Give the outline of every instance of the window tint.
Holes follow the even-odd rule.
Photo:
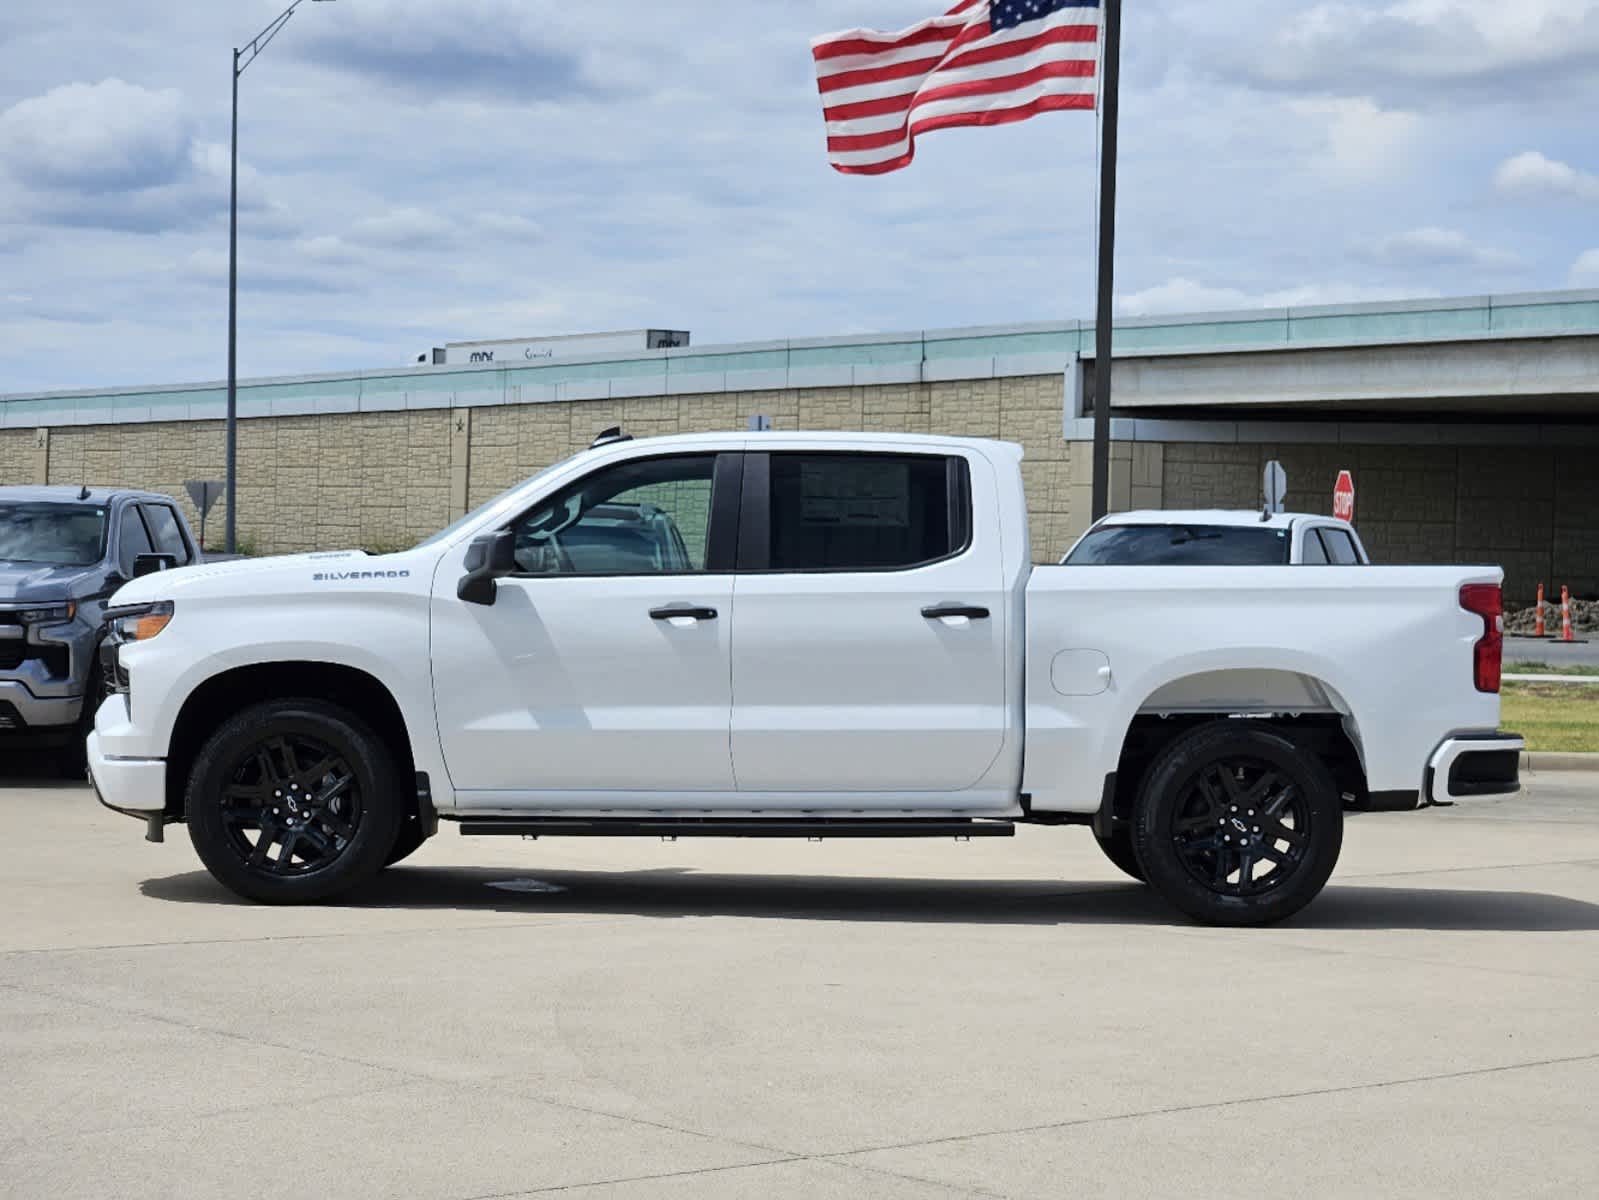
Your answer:
[[[1289,560],[1289,539],[1287,530],[1266,528],[1169,525],[1102,526],[1088,534],[1069,555],[1066,565],[1152,565],[1241,566],[1286,564]]]
[[[130,504],[124,511],[120,522],[119,563],[122,574],[131,578],[137,556],[154,552],[153,548],[136,506]]]
[[[1319,531],[1332,563],[1336,565],[1357,565],[1360,560],[1351,537],[1345,530],[1325,528]]]
[[[1329,565],[1330,561],[1317,529],[1312,528],[1305,532],[1302,545],[1302,560],[1304,565]]]
[[[190,554],[176,512],[167,505],[142,505],[146,521],[154,537],[156,551],[174,556],[179,567],[190,563]]]
[[[705,569],[715,464],[714,454],[635,461],[600,470],[557,494],[515,523],[517,565],[523,573],[538,575],[624,575],[697,572]]]
[[[969,519],[964,460],[930,456],[775,454],[771,458],[770,569],[782,571],[834,570],[839,571],[907,568],[944,558],[963,548]]]

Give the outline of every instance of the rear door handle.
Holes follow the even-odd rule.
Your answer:
[[[990,610],[984,607],[953,604],[926,607],[922,608],[922,616],[928,620],[951,618],[966,618],[972,620],[990,619]]]
[[[652,609],[650,613],[652,619],[658,621],[669,621],[677,619],[688,619],[700,621],[709,621],[718,619],[718,612],[715,608],[680,605],[674,605]]]

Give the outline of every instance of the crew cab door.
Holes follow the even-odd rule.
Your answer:
[[[955,453],[795,451],[746,454],[733,653],[733,755],[738,791],[773,797],[770,807],[782,807],[784,795],[943,794],[936,806],[969,804],[959,793],[978,784],[1000,756],[1006,733],[1006,641],[1008,610],[992,475],[986,461]],[[975,483],[986,487],[986,501],[973,507]]]
[[[732,565],[741,455],[702,453],[633,458],[598,467],[509,523],[516,536],[518,573],[499,581],[493,606],[466,603],[455,596],[461,570],[440,569],[433,601],[432,664],[440,737],[452,785],[478,803],[495,800],[507,807],[530,807],[551,793],[569,793],[636,794],[727,792],[733,785],[730,756]]]

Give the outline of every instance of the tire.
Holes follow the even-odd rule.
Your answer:
[[[185,816],[194,848],[213,877],[243,898],[270,904],[312,903],[344,893],[371,880],[383,867],[401,832],[402,808],[391,751],[358,717],[339,707],[316,699],[289,699],[256,705],[229,718],[208,740],[193,763],[185,801]]]
[[[1137,856],[1150,882],[1168,901],[1198,922],[1214,925],[1259,927],[1294,916],[1321,892],[1340,858],[1344,810],[1334,779],[1319,758],[1302,750],[1280,731],[1253,721],[1219,721],[1194,730],[1171,743],[1157,758],[1146,775],[1135,804],[1133,838]]]
[[[1108,838],[1100,838],[1096,833],[1095,840],[1109,861],[1127,875],[1141,883],[1146,882],[1146,877],[1142,867],[1137,858],[1131,831],[1126,829],[1119,829]]]
[[[394,844],[384,862],[384,867],[394,866],[413,855],[428,839],[423,836],[421,820],[413,814],[406,817],[401,826]]]

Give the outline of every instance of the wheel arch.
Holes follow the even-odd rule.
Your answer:
[[[1299,746],[1318,756],[1331,772],[1341,793],[1359,806],[1369,800],[1363,739],[1352,708],[1337,688],[1321,675],[1284,667],[1226,668],[1182,673],[1155,686],[1127,722],[1118,745],[1115,770],[1107,783],[1100,827],[1109,830],[1121,825],[1130,816],[1133,800],[1150,765],[1172,740],[1204,724],[1231,720],[1258,722],[1283,734]]]
[[[388,686],[366,671],[344,664],[314,661],[281,661],[238,666],[211,676],[194,689],[185,700],[173,725],[167,758],[166,787],[166,816],[174,820],[182,818],[185,791],[193,761],[208,737],[231,716],[254,704],[274,699],[301,696],[325,700],[345,707],[365,721],[394,753],[396,774],[405,782],[416,778],[412,737],[400,705]],[[418,791],[405,787],[409,816],[418,813]]]

